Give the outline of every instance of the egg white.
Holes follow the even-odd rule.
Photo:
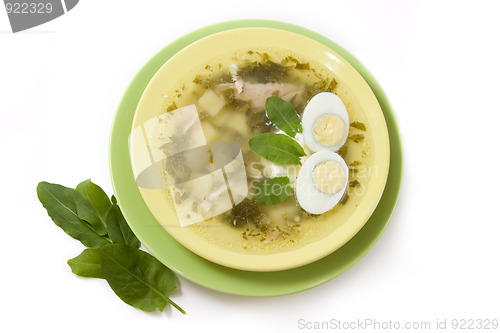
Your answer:
[[[333,208],[341,199],[347,187],[349,172],[347,165],[341,156],[329,150],[321,150],[310,156],[304,163],[299,172],[296,183],[295,191],[297,200],[302,208],[306,211],[312,214],[321,214],[326,212]],[[315,185],[313,179],[313,171],[317,164],[326,161],[334,161],[340,165],[345,174],[345,181],[341,190],[334,194],[327,194],[320,191]]]
[[[338,151],[341,146],[344,145],[347,139],[349,128],[349,118],[346,107],[340,98],[335,94],[327,92],[323,92],[316,95],[310,100],[305,109],[303,115],[302,120],[303,134],[305,143],[311,151],[316,152],[321,150]],[[325,146],[315,139],[313,131],[314,124],[317,118],[325,114],[331,114],[339,116],[343,120],[345,127],[345,133],[340,143],[334,146]]]

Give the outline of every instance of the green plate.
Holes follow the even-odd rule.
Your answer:
[[[212,25],[195,31],[178,39],[163,49],[144,65],[132,81],[125,93],[119,106],[112,129],[110,141],[110,170],[115,193],[124,214],[131,228],[147,249],[163,263],[178,274],[202,286],[227,293],[252,296],[274,296],[294,293],[312,288],[332,279],[344,272],[366,254],[379,238],[388,224],[396,206],[402,179],[402,148],[396,121],[388,101],[380,86],[363,65],[344,49],[321,35],[301,27],[281,22],[262,20],[239,20]],[[333,253],[313,263],[297,268],[283,271],[267,272],[252,272],[232,269],[210,262],[189,251],[168,234],[152,215],[143,200],[134,179],[128,149],[128,140],[135,111],[144,90],[153,76],[166,61],[183,48],[199,39],[218,32],[244,27],[265,27],[286,30],[307,36],[327,46],[342,56],[362,75],[375,94],[383,110],[390,136],[390,167],[387,183],[381,199],[375,211],[363,228],[349,242]]]

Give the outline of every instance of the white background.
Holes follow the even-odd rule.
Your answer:
[[[0,204],[1,210],[0,331],[35,332],[45,329],[55,332],[139,331],[144,332],[300,332],[299,321],[352,320],[370,318],[380,321],[430,321],[434,327],[437,319],[447,319],[449,329],[453,318],[500,318],[499,172],[500,92],[499,4],[492,1],[260,1],[174,1],[83,0],[69,13],[51,22],[22,33],[12,34],[4,9],[0,9],[0,133],[1,161]],[[183,315],[169,308],[160,314],[147,314],[128,306],[115,296],[104,280],[79,278],[71,273],[66,261],[80,253],[82,246],[54,225],[37,199],[35,189],[38,182],[44,180],[72,187],[90,177],[110,194],[112,190],[108,166],[108,139],[115,111],[122,95],[134,75],[149,58],[175,39],[195,29],[218,22],[244,18],[274,19],[299,25],[317,32],[335,41],[354,55],[371,71],[388,95],[399,123],[405,156],[404,182],[397,210],[387,230],[372,250],[359,262],[338,278],[311,290],[288,296],[265,298],[240,297],[212,291],[181,278],[180,291],[170,296],[189,313]]]

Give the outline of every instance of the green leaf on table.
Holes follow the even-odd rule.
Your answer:
[[[267,206],[275,205],[284,201],[291,195],[293,191],[288,177],[277,177],[266,179],[260,183],[255,192],[255,199],[259,204]]]
[[[174,275],[171,271],[155,258],[149,254],[136,248],[120,243],[103,246],[100,251],[102,270],[103,274],[110,286],[119,298],[128,304],[144,311],[150,312],[158,310],[162,312],[168,302],[181,312],[186,313],[179,306],[169,299],[166,295],[176,289],[177,287]]]
[[[272,96],[266,99],[265,107],[267,114],[268,118],[280,129],[284,131],[288,136],[294,137],[298,133],[302,133],[302,127],[300,119],[292,104],[288,102],[277,96]]]
[[[97,215],[90,201],[89,201],[80,194],[76,195],[75,196],[76,212],[78,216],[81,220],[85,221],[91,225],[92,227],[99,235],[104,236],[107,234],[106,228],[105,226]]]
[[[84,245],[88,247],[98,247],[111,243],[108,239],[98,234],[91,225],[79,217],[77,210],[77,202],[83,199],[80,193],[73,189],[59,185],[46,182],[40,182],[37,187],[37,194],[40,201],[55,224],[62,228],[70,236],[78,240]]]
[[[84,277],[99,278],[104,279],[101,266],[100,253],[100,248],[86,248],[81,254],[67,262],[71,269],[74,274]]]
[[[117,204],[116,198],[112,195],[112,206],[109,210],[106,217],[106,222],[108,234],[113,243],[123,243],[136,248],[140,247],[140,242],[130,228],[123,215],[120,208]]]
[[[90,223],[99,235],[106,235],[106,216],[111,206],[110,200],[102,188],[92,182],[88,179],[77,185],[76,190],[78,192],[86,199],[84,202],[79,202],[77,206],[78,213],[80,218]]]
[[[290,164],[297,165],[301,165],[300,157],[306,155],[302,147],[294,140],[288,136],[283,134],[269,133],[265,133],[253,137],[249,141],[249,145],[251,150],[270,161],[277,164],[286,165]]]

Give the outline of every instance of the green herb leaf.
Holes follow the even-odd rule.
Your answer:
[[[278,164],[285,165],[289,164],[300,165],[300,157],[306,155],[302,147],[294,140],[288,136],[283,134],[269,133],[265,133],[253,137],[249,141],[249,145],[251,150],[270,161]]]
[[[80,218],[90,223],[94,228],[98,234],[103,235],[107,234],[105,225],[106,221],[106,216],[111,206],[110,200],[102,188],[92,182],[88,179],[77,185],[76,190],[78,192],[86,199],[83,204],[78,204],[77,209]]]
[[[364,138],[364,135],[362,134],[354,134],[348,137],[348,138],[357,143],[361,142]]]
[[[349,199],[349,195],[348,195],[347,191],[345,192],[344,193],[339,202],[339,204],[344,205],[345,205],[348,199]]]
[[[346,144],[345,144],[341,147],[339,149],[337,153],[344,159],[345,159],[347,154],[348,148],[347,142]]]
[[[350,182],[349,181],[349,186],[352,187],[356,187],[360,185],[359,181],[358,180],[354,180]]]
[[[81,254],[67,262],[71,269],[74,274],[84,277],[99,278],[105,279],[102,272],[100,256],[100,248],[89,248],[84,250]]]
[[[266,179],[260,183],[256,190],[255,195],[255,200],[260,204],[267,206],[275,205],[282,202],[288,198],[292,193],[292,188],[288,177],[275,177],[277,178]]]
[[[119,298],[120,298],[126,303],[132,306],[148,312],[157,310],[162,311],[168,302],[181,312],[186,313],[179,306],[169,299],[166,295],[176,289],[176,285],[175,278],[172,272],[155,258],[149,254],[133,247],[123,244],[113,244],[104,246],[100,250],[101,263],[103,274],[110,286]]]
[[[136,248],[140,247],[140,242],[130,228],[123,215],[117,203],[116,198],[112,195],[112,207],[110,208],[106,217],[106,222],[108,234],[113,243],[123,243]]]
[[[77,212],[77,202],[85,199],[75,190],[60,185],[44,182],[40,182],[37,187],[37,194],[40,201],[47,211],[48,215],[51,217],[55,224],[62,228],[67,234],[81,242],[88,247],[99,247],[110,243],[108,239],[100,235],[93,229],[91,225],[80,218]]]
[[[364,123],[358,122],[353,122],[349,125],[352,127],[363,131],[366,131],[366,127]]]
[[[268,118],[280,129],[284,131],[288,136],[294,137],[296,133],[302,132],[302,126],[298,115],[293,106],[288,102],[279,97],[275,96],[270,96],[272,97],[267,98],[265,106]]]
[[[98,216],[91,202],[85,198],[80,194],[75,196],[76,212],[79,218],[84,221],[89,223],[98,235],[104,236],[108,233],[105,226]]]

